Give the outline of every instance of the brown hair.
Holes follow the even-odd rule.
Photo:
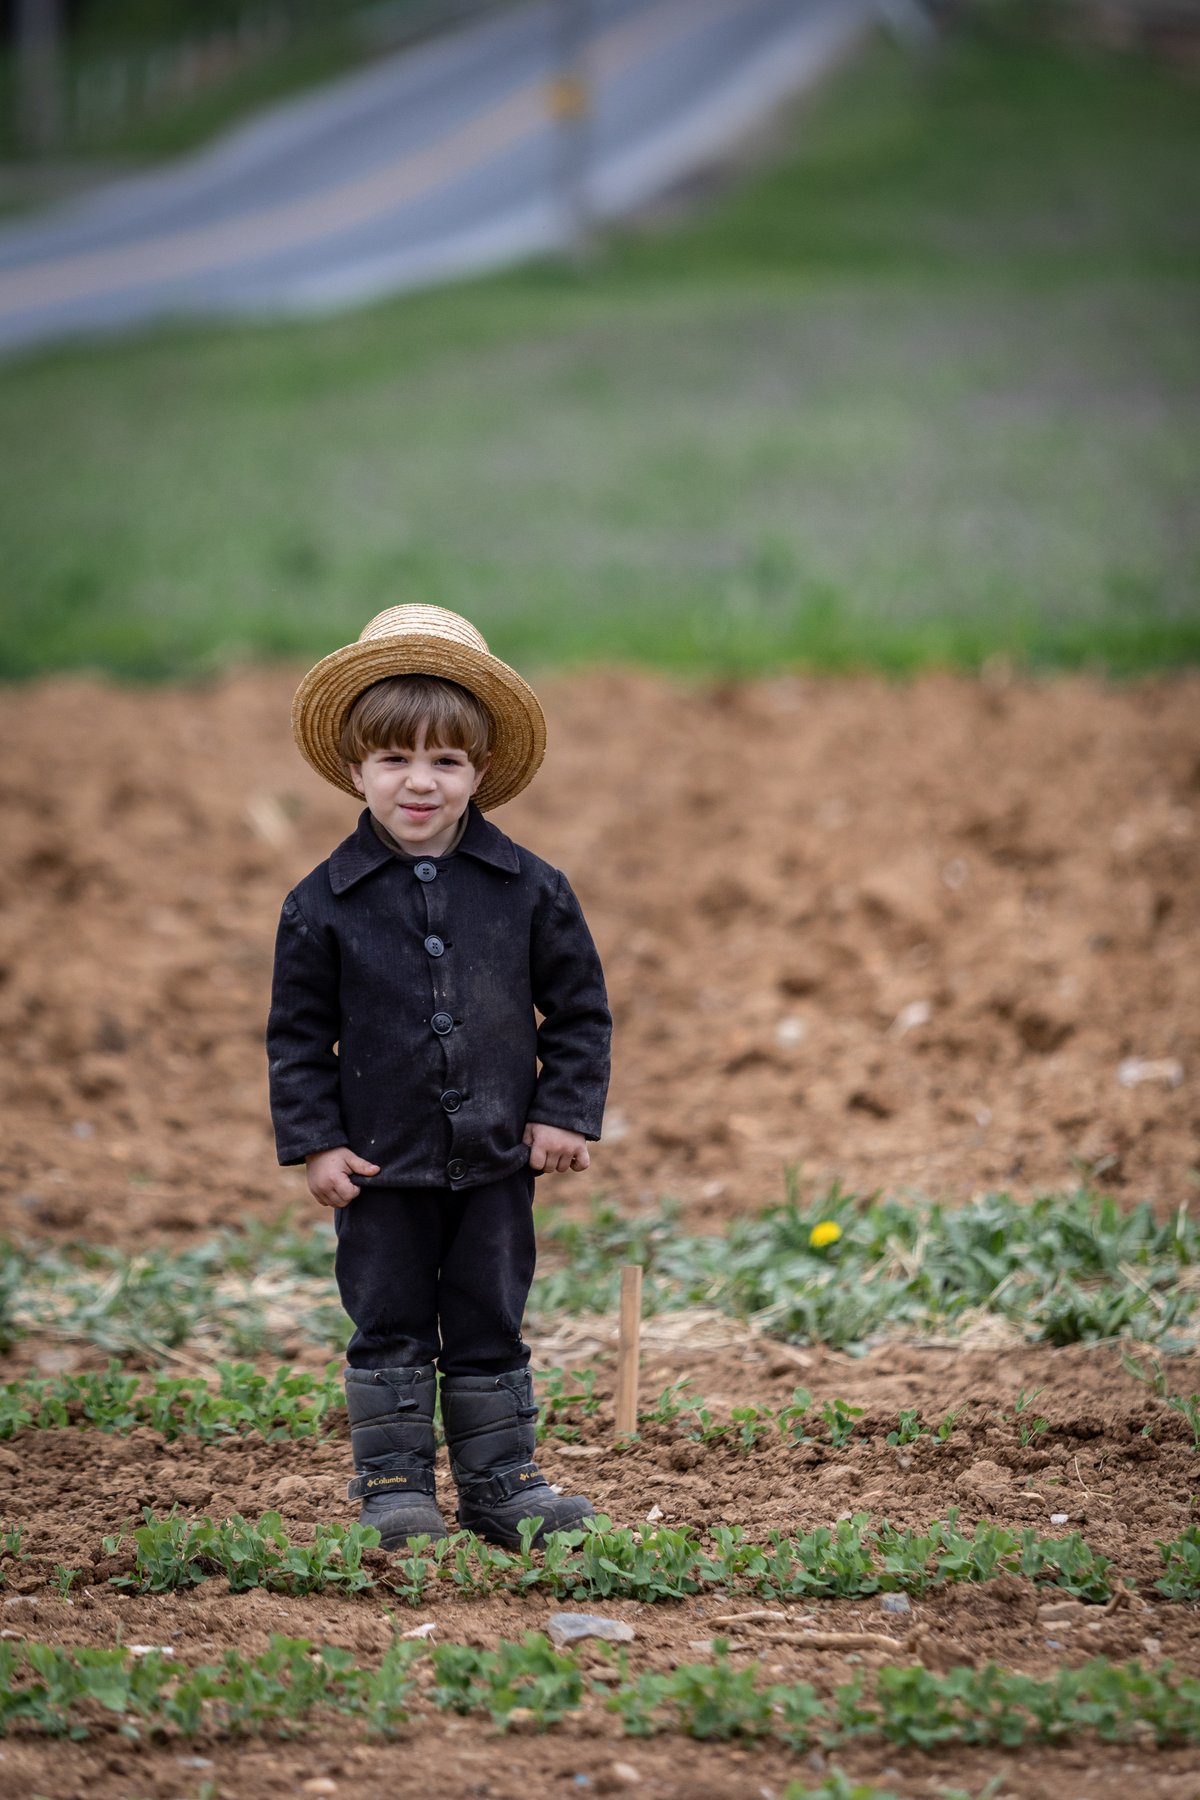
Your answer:
[[[476,696],[459,684],[435,676],[403,675],[380,680],[363,691],[352,704],[340,731],[339,753],[344,763],[361,762],[372,749],[414,749],[421,725],[426,727],[426,743],[463,750],[477,769],[487,757],[492,735],[491,717]]]

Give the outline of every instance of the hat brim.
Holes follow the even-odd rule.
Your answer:
[[[291,719],[296,745],[315,771],[340,790],[361,798],[339,754],[340,735],[351,706],[364,690],[380,680],[408,673],[452,680],[470,691],[485,706],[492,724],[491,761],[474,798],[481,810],[493,809],[512,798],[530,782],[544,758],[546,739],[545,719],[535,693],[519,674],[490,653],[450,641],[441,634],[404,633],[402,637],[361,640],[331,653],[312,668],[300,683],[292,702]]]

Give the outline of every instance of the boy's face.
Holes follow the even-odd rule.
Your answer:
[[[489,757],[477,768],[464,750],[426,742],[426,726],[422,724],[413,747],[370,750],[364,762],[348,764],[351,777],[373,816],[411,853],[438,856],[449,848],[464,812],[487,770]]]

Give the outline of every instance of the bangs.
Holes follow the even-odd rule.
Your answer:
[[[489,750],[491,739],[491,717],[477,697],[458,684],[438,677],[408,675],[387,678],[372,685],[359,695],[347,715],[340,734],[339,752],[344,762],[361,762],[371,750],[413,749],[424,724],[427,744],[463,750],[472,764],[479,767]]]

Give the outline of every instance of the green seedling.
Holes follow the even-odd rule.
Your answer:
[[[772,1411],[751,1405],[731,1408],[731,1418],[733,1426],[736,1430],[739,1447],[745,1452],[752,1450],[759,1440],[770,1432],[774,1418]]]
[[[1170,1396],[1167,1401],[1168,1407],[1180,1413],[1192,1434],[1192,1448],[1200,1452],[1200,1394],[1192,1394],[1186,1397],[1179,1395]]]
[[[1194,1602],[1200,1600],[1200,1525],[1187,1526],[1175,1539],[1167,1541],[1157,1540],[1157,1546],[1163,1566],[1163,1573],[1153,1584],[1156,1591],[1171,1601]]]
[[[812,1405],[812,1395],[806,1388],[798,1387],[793,1390],[791,1402],[779,1410],[777,1417],[777,1425],[780,1435],[791,1444],[796,1445],[813,1441],[806,1430],[806,1419]]]
[[[1040,1436],[1049,1430],[1049,1422],[1043,1416],[1029,1420],[1024,1417],[1028,1409],[1044,1390],[1039,1388],[1027,1394],[1024,1388],[1020,1390],[1013,1409],[1013,1421],[1017,1428],[1020,1447],[1027,1448]],[[998,1417],[1005,1422],[1005,1415],[1001,1412]]]
[[[917,1409],[904,1409],[900,1411],[897,1428],[887,1435],[886,1442],[889,1446],[904,1447],[915,1443],[922,1435]]]
[[[732,1433],[733,1427],[732,1422],[724,1422],[714,1419],[707,1406],[702,1404],[689,1409],[694,1422],[687,1433],[689,1437],[706,1445],[718,1442]]]
[[[689,1377],[683,1376],[662,1390],[652,1407],[639,1413],[639,1422],[644,1423],[654,1423],[665,1426],[671,1425],[687,1407],[691,1382]]]
[[[1130,1350],[1122,1350],[1121,1365],[1125,1372],[1148,1387],[1153,1394],[1160,1399],[1166,1397],[1166,1377],[1161,1358],[1151,1353],[1139,1358]]]
[[[555,1366],[539,1378],[540,1412],[537,1427],[538,1442],[549,1436],[565,1442],[577,1442],[582,1435],[580,1427],[564,1417],[569,1410],[578,1410],[585,1419],[594,1416],[599,1409],[600,1402],[594,1391],[596,1377],[593,1369],[571,1372]]]
[[[961,1408],[948,1411],[933,1433],[933,1442],[940,1447],[946,1445],[953,1433]]]
[[[850,1442],[855,1430],[857,1420],[862,1417],[864,1409],[860,1406],[854,1406],[840,1398],[834,1398],[822,1404],[822,1418],[827,1428],[831,1445],[836,1448],[843,1448]]]
[[[70,1568],[59,1563],[54,1570],[54,1590],[61,1597],[67,1597],[72,1587],[79,1578],[81,1570]]]

